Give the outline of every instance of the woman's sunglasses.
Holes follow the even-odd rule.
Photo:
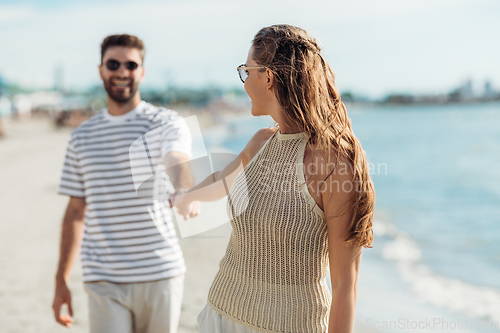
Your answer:
[[[262,66],[258,66],[248,67],[244,64],[243,64],[239,66],[238,65],[237,69],[240,79],[244,84],[247,78],[248,78],[248,74],[249,74],[247,70],[250,69],[263,69],[268,67]]]
[[[121,64],[121,63],[113,59],[111,59],[106,62],[106,68],[107,66],[108,70],[113,71],[118,70]],[[127,62],[123,63],[127,69],[132,71],[138,68],[139,66],[136,62],[132,61]]]

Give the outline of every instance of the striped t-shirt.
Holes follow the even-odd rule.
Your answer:
[[[183,256],[175,230],[173,213],[165,200],[158,200],[159,188],[165,189],[168,181],[162,161],[165,155],[170,152],[175,151],[185,153],[191,159],[191,134],[184,120],[174,111],[154,106],[142,101],[135,109],[123,115],[113,116],[105,109],[84,123],[72,132],[68,145],[58,193],[76,197],[85,198],[87,205],[84,234],[81,251],[81,257],[84,282],[105,281],[125,283],[153,281],[176,276],[185,273],[186,269]]]

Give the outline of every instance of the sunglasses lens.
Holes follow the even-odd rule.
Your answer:
[[[112,71],[117,70],[119,68],[120,64],[118,61],[110,59],[106,63],[107,68]]]
[[[248,71],[244,68],[238,68],[240,78],[244,83],[247,78],[248,76]]]
[[[132,71],[138,68],[139,65],[135,62],[130,61],[132,62],[128,62],[127,61],[126,66],[128,70],[132,70]]]

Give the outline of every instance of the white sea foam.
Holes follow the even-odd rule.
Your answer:
[[[398,262],[397,267],[404,280],[410,283],[412,291],[416,293],[420,298],[432,304],[454,310],[465,314],[469,316],[481,319],[500,322],[500,291],[488,287],[472,285],[459,280],[447,277],[441,276],[433,272],[425,266],[406,262]]]
[[[398,232],[396,228],[393,225],[381,220],[374,220],[373,225],[373,231],[375,236],[384,236],[386,235],[390,237],[395,238],[396,237]]]
[[[416,242],[410,238],[407,233],[398,231],[394,226],[387,222],[376,220],[374,224],[374,236],[387,236],[389,239],[382,249],[382,258],[395,262],[398,270],[404,280],[409,283],[412,291],[421,299],[431,304],[459,312],[468,316],[500,323],[500,290],[483,286],[473,285],[454,278],[439,275],[421,262],[421,253]]]
[[[401,262],[413,262],[418,261],[421,257],[421,252],[418,248],[418,245],[411,239],[407,233],[402,232],[394,239],[387,243],[383,249],[383,253],[382,254],[385,259]]]

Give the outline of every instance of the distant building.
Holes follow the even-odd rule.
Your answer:
[[[50,114],[62,110],[63,95],[58,92],[53,92],[39,91],[29,94],[20,94],[14,95],[12,99],[13,107],[14,114],[21,119],[25,119],[30,118],[32,110],[42,110],[47,112]]]
[[[472,81],[470,78],[466,80],[465,81],[462,85],[460,90],[461,96],[465,99],[469,99],[473,97],[474,96],[473,89]]]
[[[490,80],[485,80],[484,84],[483,97],[488,98],[494,97],[496,94],[492,86],[492,84]]]

